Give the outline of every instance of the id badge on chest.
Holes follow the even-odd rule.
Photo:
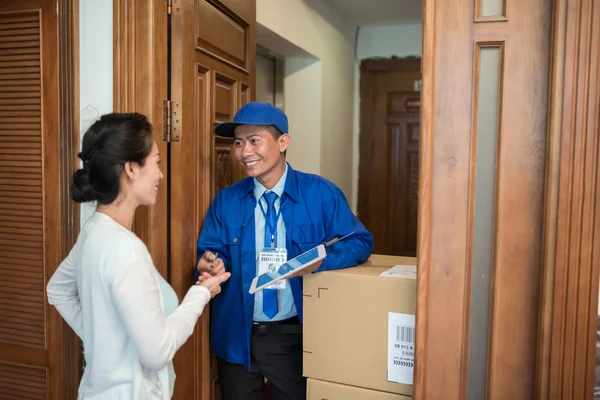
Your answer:
[[[259,253],[258,268],[258,275],[276,270],[279,266],[287,261],[287,250],[279,248],[265,248]],[[270,289],[283,290],[287,288],[287,279],[283,279],[271,285],[266,287],[266,289]]]

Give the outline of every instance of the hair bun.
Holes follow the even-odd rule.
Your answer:
[[[90,181],[89,175],[87,171],[83,169],[78,169],[73,176],[73,183],[71,186],[71,196],[73,200],[78,203],[88,202],[98,200],[94,189]]]

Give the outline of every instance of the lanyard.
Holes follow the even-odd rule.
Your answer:
[[[262,197],[259,201],[259,205],[262,213],[265,219],[265,227],[268,228],[268,231],[271,235],[271,243],[270,247],[273,248],[276,246],[276,240],[275,236],[276,234],[277,224],[280,218],[282,209],[281,204],[281,199],[280,204],[279,210],[276,214],[275,222],[272,224],[267,217],[266,213],[262,204]],[[274,204],[272,208],[275,208]],[[265,245],[266,247],[266,242]]]

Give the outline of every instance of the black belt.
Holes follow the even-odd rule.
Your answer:
[[[264,334],[269,333],[273,333],[288,334],[286,333],[295,334],[302,333],[302,328],[298,316],[293,317],[285,320],[269,322],[253,322],[252,329],[253,333]]]

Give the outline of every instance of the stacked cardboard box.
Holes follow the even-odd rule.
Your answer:
[[[414,317],[416,310],[416,258],[373,255],[365,264],[352,268],[314,274],[304,279],[304,374],[308,378],[308,400],[372,399],[377,400],[406,400],[412,398],[412,380],[414,353]]]

